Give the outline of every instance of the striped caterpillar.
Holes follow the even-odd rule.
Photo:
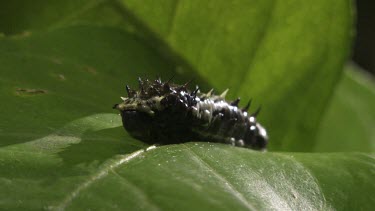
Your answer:
[[[131,136],[150,144],[173,144],[191,141],[207,141],[231,144],[230,145],[261,150],[265,149],[268,141],[268,137],[265,129],[256,121],[256,117],[260,110],[260,108],[252,114],[248,114],[247,111],[250,106],[251,101],[242,109],[238,107],[239,98],[229,103],[225,100],[225,96],[228,90],[224,91],[221,95],[215,95],[212,90],[207,93],[200,93],[199,88],[191,92],[186,88],[189,82],[183,85],[177,85],[170,83],[171,79],[164,83],[159,79],[152,81],[139,79],[139,90],[131,90],[127,84],[126,89],[128,97],[120,97],[124,101],[114,105],[113,108],[119,110],[121,115],[124,128],[128,131]]]

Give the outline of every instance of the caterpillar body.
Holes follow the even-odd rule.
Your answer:
[[[200,93],[199,88],[191,92],[186,88],[189,82],[183,85],[177,85],[169,82],[172,80],[163,82],[159,79],[152,81],[139,79],[139,90],[133,90],[126,86],[128,97],[120,97],[124,101],[114,105],[113,108],[119,110],[122,118],[123,126],[131,136],[150,144],[173,144],[191,141],[207,141],[225,143],[235,146],[264,150],[268,141],[267,131],[256,121],[256,117],[260,109],[249,115],[247,111],[250,106],[251,101],[242,109],[238,107],[239,98],[231,102],[225,101],[225,96],[228,90],[224,91],[221,95],[215,95],[212,90],[206,93]]]

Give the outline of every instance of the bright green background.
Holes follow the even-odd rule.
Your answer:
[[[375,91],[373,79],[365,76],[355,65],[345,65],[350,53],[354,21],[354,4],[349,0],[308,2],[291,0],[283,1],[152,1],[84,1],[49,2],[38,0],[33,2],[25,1],[1,2],[0,23],[0,85],[0,209],[124,209],[168,210],[173,209],[203,210],[214,209],[258,210],[263,209],[296,210],[308,209],[325,210],[370,210],[375,204],[375,188],[373,182],[375,176],[374,153]],[[206,91],[213,86],[218,92],[230,87],[229,98],[254,99],[254,107],[263,105],[259,120],[266,127],[270,136],[269,152],[265,153],[213,143],[191,143],[158,147],[147,150],[147,145],[130,137],[122,128],[120,118],[111,108],[125,92],[124,84],[135,86],[137,76],[153,78],[158,75],[165,79],[173,75],[179,84],[192,78]]]

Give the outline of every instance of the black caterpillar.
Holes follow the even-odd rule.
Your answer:
[[[139,79],[139,91],[131,90],[127,84],[126,89],[128,97],[121,97],[122,103],[114,105],[113,108],[120,111],[124,128],[128,131],[130,135],[147,143],[152,144],[158,143],[163,144],[170,144],[181,143],[189,141],[208,141],[226,143],[237,146],[255,149],[265,149],[268,141],[268,137],[265,129],[256,121],[256,117],[260,110],[260,108],[252,114],[248,114],[247,111],[250,106],[251,100],[244,109],[238,108],[239,98],[229,103],[225,101],[225,96],[228,90],[224,91],[221,95],[214,95],[212,90],[207,93],[200,93],[198,88],[191,92],[187,88],[189,82],[183,85],[177,85],[170,83],[171,79],[164,83],[159,79],[152,81]]]

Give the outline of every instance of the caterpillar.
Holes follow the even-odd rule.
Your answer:
[[[133,90],[126,84],[126,90],[128,97],[121,97],[123,102],[114,105],[112,109],[118,109],[121,115],[123,126],[131,136],[135,138],[150,144],[171,144],[182,143],[190,141],[206,141],[224,143],[230,144],[236,146],[260,150],[264,150],[268,142],[268,138],[267,133],[263,126],[256,121],[256,117],[260,111],[260,106],[253,114],[248,114],[247,111],[250,107],[251,99],[243,109],[238,107],[240,100],[239,98],[231,102],[225,101],[225,96],[228,90],[219,95],[215,95],[212,90],[206,93],[201,93],[199,87],[190,92],[187,87],[190,82],[180,85],[171,83],[172,78],[166,82],[162,82],[160,78],[153,81],[139,79],[139,90]]]

